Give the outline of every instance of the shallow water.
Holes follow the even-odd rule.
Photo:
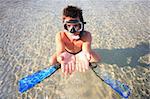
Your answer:
[[[77,72],[72,75],[67,77],[63,77],[60,70],[50,77],[46,79],[42,82],[33,88],[22,94],[18,93],[18,86],[17,84],[18,80],[25,76],[33,73],[44,68],[48,67],[49,59],[52,54],[55,50],[55,46],[54,39],[56,33],[62,30],[61,12],[64,7],[69,4],[77,5],[83,9],[84,18],[87,23],[85,28],[92,33],[93,40],[92,44],[92,48],[101,55],[102,59],[101,63],[97,63],[101,70],[97,69],[100,72],[104,71],[111,75],[113,78],[125,83],[128,84],[132,91],[132,93],[129,99],[148,99],[150,92],[150,69],[149,65],[150,63],[149,56],[150,58],[149,47],[149,36],[150,32],[148,20],[150,8],[149,10],[150,1],[146,0],[85,0],[0,0],[0,98],[3,99],[44,99],[105,99],[120,99],[121,97],[114,91],[96,76],[92,70],[90,70],[84,73],[79,73]]]

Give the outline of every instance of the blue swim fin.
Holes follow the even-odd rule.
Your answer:
[[[19,89],[19,91],[22,93],[33,87],[40,82],[46,78],[51,75],[60,68],[60,65],[58,64],[51,66],[48,68],[38,71],[37,72],[33,74],[23,78],[21,80],[20,79],[18,83]]]

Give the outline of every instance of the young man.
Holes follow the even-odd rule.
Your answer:
[[[76,70],[82,72],[84,72],[89,69],[89,62],[97,62],[101,59],[100,58],[92,49],[91,51],[91,43],[92,39],[91,34],[90,32],[84,30],[84,26],[85,22],[84,22],[82,14],[82,10],[80,8],[73,6],[67,6],[67,7],[63,9],[63,17],[64,31],[60,32],[56,34],[56,53],[52,56],[50,60],[50,64],[53,65],[60,62],[62,71],[63,72],[66,74],[70,74],[74,71]]]

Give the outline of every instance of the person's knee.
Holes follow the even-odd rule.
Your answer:
[[[98,62],[101,61],[101,58],[99,54],[95,52],[94,51],[96,59]]]
[[[101,60],[101,58],[99,54],[93,51],[92,50],[91,57],[91,61],[89,62],[100,62]]]
[[[55,55],[54,53],[50,59],[49,63],[51,64],[49,65],[53,65],[57,63],[57,58],[56,53]]]
[[[97,62],[100,62],[101,60],[100,54],[99,56],[97,53]]]
[[[54,59],[52,58],[51,57],[49,62],[51,66],[52,65],[54,64]]]

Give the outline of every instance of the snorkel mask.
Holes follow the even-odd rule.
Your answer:
[[[67,32],[71,35],[73,39],[79,39],[81,36],[84,30],[84,26],[85,22],[82,22],[78,20],[72,20],[66,21],[65,19],[64,24],[64,28],[65,32]],[[75,33],[81,33],[79,35],[75,35]]]

